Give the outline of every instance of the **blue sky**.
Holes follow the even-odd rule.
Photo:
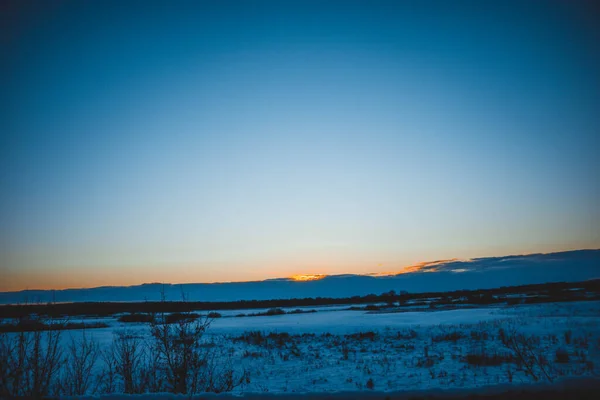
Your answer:
[[[1,290],[129,284],[157,281],[176,282],[234,281],[316,273],[361,273],[396,270],[419,261],[600,247],[600,113],[600,31],[592,2],[481,1],[434,2],[330,1],[111,2],[16,3],[8,9],[3,35],[2,186],[0,209]]]

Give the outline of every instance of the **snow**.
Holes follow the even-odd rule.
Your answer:
[[[299,334],[304,333],[321,333],[344,334],[369,330],[381,330],[387,327],[400,328],[405,328],[418,325],[425,326],[444,324],[465,323],[504,318],[493,309],[467,309],[431,312],[379,313],[371,313],[360,311],[320,311],[316,313],[273,316],[267,316],[240,318],[222,318],[214,320],[211,326],[210,334],[239,334],[245,331],[254,330],[284,332]]]
[[[508,352],[499,339],[499,329],[539,336],[540,350],[551,363],[557,378],[598,376],[600,362],[600,301],[487,307],[441,311],[421,311],[390,313],[375,313],[347,310],[347,306],[315,307],[316,313],[248,317],[238,318],[230,315],[257,311],[239,310],[228,312],[213,321],[205,338],[223,360],[234,360],[235,369],[249,372],[250,382],[236,389],[233,393],[286,393],[368,391],[367,382],[372,379],[374,391],[392,392],[403,390],[474,388],[493,385],[530,383],[531,379],[510,363],[494,366],[474,366],[465,362],[465,355],[483,350],[489,354]],[[111,327],[85,330],[87,336],[98,341],[103,348],[111,345],[115,331],[126,330],[148,337],[148,327],[144,324],[121,323],[114,319],[101,318]],[[289,333],[289,338],[252,343],[240,339],[243,333],[257,330],[264,337],[271,333]],[[554,363],[555,351],[563,347],[571,354],[568,364]],[[62,339],[65,343],[80,336],[82,331],[64,331]],[[453,334],[460,336],[456,341],[442,339]],[[571,331],[572,340],[566,344],[566,331]],[[374,332],[372,336],[359,333]],[[97,321],[85,318],[86,323]],[[488,338],[477,339],[481,334]]]

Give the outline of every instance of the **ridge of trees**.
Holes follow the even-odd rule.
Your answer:
[[[341,298],[325,297],[261,300],[217,301],[156,301],[134,302],[89,302],[20,304],[0,305],[0,318],[18,318],[28,315],[34,314],[52,317],[92,315],[99,316],[109,316],[122,313],[145,313],[178,312],[281,308],[292,307],[383,303],[405,305],[431,304],[428,300],[435,299],[435,304],[491,304],[505,302],[512,304],[521,302],[528,303],[556,301],[572,301],[600,298],[600,279],[579,282],[564,282],[501,287],[492,289],[462,290],[443,292],[409,293],[404,291],[397,293],[393,290],[385,293]],[[521,295],[531,297],[515,298],[510,296]]]

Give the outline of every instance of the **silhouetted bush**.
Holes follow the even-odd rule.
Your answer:
[[[318,311],[314,309],[309,310],[295,309],[296,310],[289,311],[288,314],[297,314],[310,313],[314,313]]]
[[[16,335],[0,335],[0,398],[13,398],[17,397],[34,398],[42,398],[60,389],[59,375],[64,351],[60,345],[61,329],[47,329],[53,325],[58,325],[51,322],[47,323],[40,321],[26,321],[30,328],[34,326],[35,330],[26,331],[22,330]]]
[[[164,318],[164,322],[168,324],[184,321],[191,321],[196,319],[200,316],[199,315],[195,313],[170,313],[172,314],[165,315]]]
[[[472,353],[466,355],[464,361],[470,365],[481,366],[498,366],[507,363],[514,362],[515,360],[513,356],[509,354],[500,354],[496,353],[492,354],[488,354],[484,352],[480,353]]]
[[[220,318],[223,316],[220,313],[216,312],[209,312],[208,314],[208,318],[214,319],[215,318]]]
[[[268,310],[264,315],[270,316],[281,315],[285,314],[285,312],[283,309],[279,308],[272,308]]]

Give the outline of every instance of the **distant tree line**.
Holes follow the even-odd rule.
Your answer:
[[[448,292],[411,293],[390,291],[379,295],[375,294],[342,298],[319,297],[313,298],[261,300],[245,300],[222,302],[178,301],[138,302],[93,302],[17,304],[0,306],[0,318],[17,318],[33,314],[54,317],[90,315],[101,316],[109,316],[122,313],[166,313],[200,311],[237,310],[262,308],[266,309],[279,308],[385,303],[389,306],[423,305],[436,304],[476,304],[481,305],[499,303],[530,303],[554,301],[571,301],[600,298],[600,279],[581,282],[536,284],[475,290],[460,290]],[[518,298],[510,295],[521,295],[524,297]]]

